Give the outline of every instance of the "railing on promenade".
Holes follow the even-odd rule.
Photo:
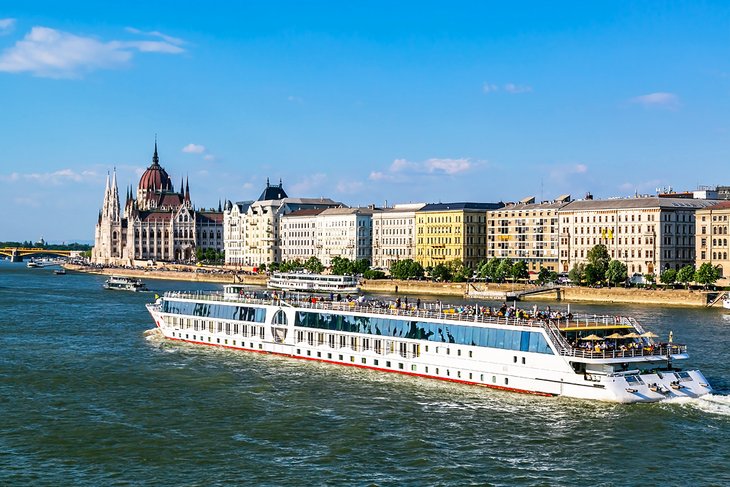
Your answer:
[[[628,358],[654,356],[668,356],[686,353],[687,349],[686,345],[674,344],[662,344],[657,346],[630,348],[623,350],[620,349],[595,351],[590,349],[583,349],[577,348],[563,349],[559,352],[563,356],[567,356],[590,359],[623,358]]]

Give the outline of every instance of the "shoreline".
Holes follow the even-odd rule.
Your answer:
[[[717,295],[717,292],[677,289],[659,289],[653,290],[633,288],[606,288],[560,287],[554,293],[530,295],[526,299],[530,301],[577,302],[604,304],[640,304],[690,308],[723,308],[720,301],[709,307],[709,295]],[[174,280],[226,284],[233,283],[266,287],[267,276],[261,275],[170,270],[149,269],[140,269],[94,268],[66,263],[65,268],[71,271],[102,275],[114,275],[147,279],[164,280]],[[361,286],[362,291],[368,293],[395,295],[427,295],[457,297],[475,300],[479,296],[467,296],[467,283],[441,283],[425,281],[377,280],[365,280]],[[491,297],[484,296],[480,299],[497,300],[504,300],[504,293],[529,289],[531,286],[504,284],[490,284],[484,287],[483,292],[493,293]]]

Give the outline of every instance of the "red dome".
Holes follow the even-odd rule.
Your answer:
[[[154,152],[152,165],[143,173],[139,183],[139,190],[142,191],[162,190],[167,191],[172,191],[172,183],[169,176],[162,166],[159,165],[159,161],[156,143]]]

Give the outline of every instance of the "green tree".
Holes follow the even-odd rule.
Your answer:
[[[352,269],[354,274],[364,274],[370,267],[370,261],[366,259],[357,259],[353,264]]]
[[[581,285],[585,279],[585,264],[581,263],[576,263],[573,267],[569,272],[568,276],[571,281],[577,285]]]
[[[606,246],[602,244],[598,244],[588,251],[587,256],[587,260],[594,268],[592,275],[598,278],[599,281],[604,279],[609,264],[611,260]]]
[[[472,273],[471,269],[465,266],[462,260],[458,259],[454,259],[447,262],[446,265],[449,270],[449,274],[451,275],[450,280],[454,282],[464,282],[471,277]]]
[[[396,279],[403,279],[420,278],[424,276],[424,269],[421,264],[411,259],[406,259],[402,260],[399,260],[391,264],[390,269],[390,275]]]
[[[543,285],[549,282],[551,282],[550,277],[551,272],[548,268],[542,267],[541,267],[537,277],[537,282],[539,285]]]
[[[368,269],[364,272],[363,273],[363,277],[366,279],[372,280],[383,279],[385,278],[385,274],[383,271],[379,270]]]
[[[707,262],[705,262],[698,268],[694,275],[694,281],[703,285],[706,289],[708,285],[713,284],[722,276],[718,268]]]
[[[308,259],[301,265],[310,272],[318,274],[322,273],[324,270],[324,266],[320,260],[315,256],[313,256]]]
[[[341,275],[352,274],[353,267],[352,262],[348,258],[344,258],[337,256],[332,259],[330,268],[333,275]]]
[[[688,264],[680,269],[677,273],[677,278],[676,276],[677,281],[683,284],[689,289],[689,283],[694,279],[695,271],[695,266]]]
[[[438,263],[433,268],[431,272],[431,278],[436,281],[442,281],[446,282],[451,281],[452,276],[449,268],[446,264]]]
[[[529,273],[527,264],[523,261],[518,261],[512,266],[510,274],[513,280],[523,279],[527,279],[529,277]]]
[[[494,275],[493,279],[498,282],[503,282],[510,276],[511,276],[513,264],[511,260],[507,259],[500,259]]]
[[[677,278],[677,271],[673,269],[668,269],[660,274],[660,282],[666,285],[673,285]]]
[[[588,285],[593,285],[598,283],[602,281],[605,277],[605,271],[601,273],[601,269],[597,266],[591,263],[587,263],[584,268],[584,279]]]
[[[606,273],[606,277],[610,285],[612,284],[617,285],[626,281],[627,277],[627,266],[623,262],[616,260],[611,260],[608,266]]]

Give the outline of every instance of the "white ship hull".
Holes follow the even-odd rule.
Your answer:
[[[162,299],[147,307],[164,338],[196,344],[275,354],[284,356],[475,385],[523,393],[628,403],[633,402],[649,402],[681,397],[697,397],[713,391],[700,371],[654,370],[632,371],[632,365],[652,360],[659,366],[666,363],[666,357],[624,357],[619,360],[628,365],[622,373],[599,373],[605,359],[578,358],[562,355],[554,343],[550,343],[550,351],[541,353],[384,336],[295,326],[297,311],[311,312],[318,309],[316,304],[306,307],[293,307],[277,302],[247,301],[265,312],[265,320],[258,322],[241,320],[200,318],[196,315],[162,311]],[[229,305],[232,300],[222,298],[212,301],[181,297],[171,298],[170,307],[187,302],[200,306],[212,304]],[[492,323],[490,329],[523,332],[540,332],[549,340],[549,335],[534,326],[521,325]],[[464,320],[437,320],[427,317],[418,317],[418,321],[453,326],[465,324]],[[354,318],[365,316],[341,306],[337,311],[338,315]],[[576,361],[592,371],[576,373]],[[272,324],[276,315],[285,317],[286,324]],[[687,354],[679,353],[669,357],[675,361],[685,359]]]

